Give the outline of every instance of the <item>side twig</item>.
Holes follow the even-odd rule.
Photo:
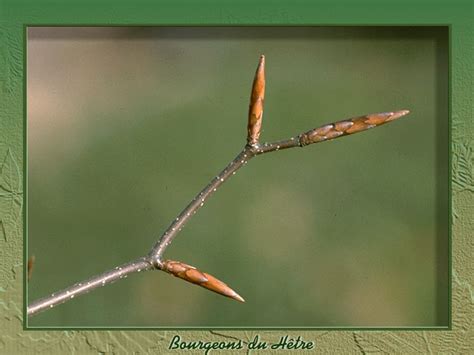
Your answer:
[[[288,139],[271,143],[260,143],[259,140],[262,124],[265,89],[265,58],[262,54],[259,61],[252,87],[249,110],[247,130],[247,143],[239,154],[200,192],[195,197],[183,210],[163,233],[148,254],[134,261],[122,265],[69,287],[61,291],[33,302],[28,307],[28,316],[32,316],[44,310],[48,309],[72,299],[77,296],[124,278],[133,273],[152,270],[161,270],[179,278],[244,303],[244,299],[224,283],[211,275],[198,270],[194,267],[181,262],[169,260],[163,260],[164,253],[177,235],[191,218],[207,201],[218,188],[232,176],[251,159],[258,155],[296,147],[304,147],[310,144],[321,142],[360,132],[395,120],[409,113],[409,110],[371,114],[335,122],[308,131]]]

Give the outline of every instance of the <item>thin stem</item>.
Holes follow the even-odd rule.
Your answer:
[[[158,242],[152,248],[148,255],[129,263],[124,264],[115,268],[92,277],[53,294],[33,302],[28,306],[27,315],[32,316],[40,312],[71,300],[77,296],[87,293],[94,289],[114,282],[125,277],[129,274],[137,272],[163,268],[162,256],[173,240],[191,218],[204,204],[213,193],[251,159],[255,156],[271,152],[300,146],[298,138],[291,138],[284,141],[260,144],[246,145],[242,151],[199,193],[195,197],[175,219],[162,235]]]
[[[139,259],[116,267],[110,270],[73,285],[56,293],[33,302],[28,306],[27,315],[32,316],[42,311],[63,303],[72,299],[80,295],[85,294],[96,288],[101,287],[114,282],[120,279],[125,278],[132,273],[154,269],[154,267],[148,258],[139,258]]]
[[[289,139],[275,142],[271,143],[267,143],[261,144],[258,148],[256,152],[257,155],[259,155],[267,153],[286,149],[298,147],[302,147],[299,141],[299,137],[292,137]]]
[[[165,231],[157,242],[153,247],[149,254],[154,263],[157,268],[162,269],[162,262],[161,258],[166,249],[181,230],[192,217],[205,203],[219,187],[233,175],[255,155],[255,151],[253,147],[247,144],[242,151],[215,177],[211,180],[209,184],[197,194],[194,198],[182,211]]]
[[[254,156],[275,151],[301,146],[298,138],[291,137],[290,139],[278,142],[259,144],[259,143],[251,145],[247,144],[241,152],[199,193],[195,197],[184,209],[164,232],[149,254],[157,268],[162,269],[162,256],[166,249],[181,230],[192,217],[204,204],[213,193],[239,169],[247,163]]]

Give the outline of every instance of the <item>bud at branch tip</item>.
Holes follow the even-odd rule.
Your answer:
[[[261,128],[262,124],[263,112],[265,89],[265,56],[261,54],[253,82],[250,100],[249,110],[248,117],[248,124],[247,129],[248,133],[247,140],[248,144],[253,145],[257,144],[260,136]]]
[[[162,263],[162,270],[174,276],[182,279],[210,290],[214,292],[241,302],[245,302],[245,300],[238,294],[223,282],[211,275],[200,271],[193,266],[177,261],[167,260]]]
[[[301,146],[320,142],[363,131],[395,120],[410,113],[410,110],[401,110],[399,111],[370,114],[362,116],[339,121],[322,126],[311,130],[304,133],[299,136],[299,141]]]

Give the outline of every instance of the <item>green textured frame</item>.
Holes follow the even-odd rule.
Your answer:
[[[252,339],[259,333],[262,340],[272,343],[287,334],[315,341],[315,351],[341,353],[352,352],[443,353],[447,352],[466,353],[474,347],[474,268],[472,258],[474,246],[471,240],[474,210],[474,122],[473,118],[474,6],[471,1],[451,0],[439,1],[413,0],[409,2],[364,0],[353,4],[340,0],[330,2],[288,1],[259,1],[258,6],[242,0],[237,3],[226,1],[202,1],[198,4],[192,1],[179,0],[171,1],[98,1],[87,3],[79,1],[42,1],[9,0],[0,2],[0,156],[2,160],[0,180],[7,182],[11,188],[9,193],[1,192],[0,217],[0,304],[2,311],[0,322],[0,353],[44,352],[51,354],[73,351],[78,353],[101,352],[135,353],[166,352],[172,336],[181,332],[149,331],[105,331],[89,330],[54,332],[25,330],[24,318],[23,289],[25,252],[24,243],[27,227],[25,223],[26,159],[25,141],[26,95],[25,82],[26,26],[31,25],[289,25],[446,25],[450,27],[450,42],[451,180],[451,286],[451,316],[449,328],[434,330],[373,330],[354,329],[327,331],[318,330],[226,331],[193,330],[185,333],[185,340],[224,341],[228,337],[235,339]]]

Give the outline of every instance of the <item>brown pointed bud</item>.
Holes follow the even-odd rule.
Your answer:
[[[162,263],[162,270],[184,280],[208,289],[212,291],[241,302],[245,302],[245,300],[233,290],[223,282],[208,274],[200,271],[193,266],[177,261],[167,260]]]
[[[27,276],[28,280],[30,280],[32,276],[33,268],[35,260],[35,256],[33,255],[29,257],[27,264]]]
[[[252,90],[250,100],[248,119],[248,125],[247,129],[248,131],[247,142],[252,145],[258,143],[259,138],[261,130],[263,114],[264,99],[265,91],[265,59],[264,55],[261,55],[252,86]]]
[[[408,114],[409,110],[399,110],[401,111],[390,112],[371,114],[367,115],[331,123],[318,128],[313,129],[300,135],[299,140],[301,147],[309,144],[316,143],[359,132],[378,126],[397,119]]]

